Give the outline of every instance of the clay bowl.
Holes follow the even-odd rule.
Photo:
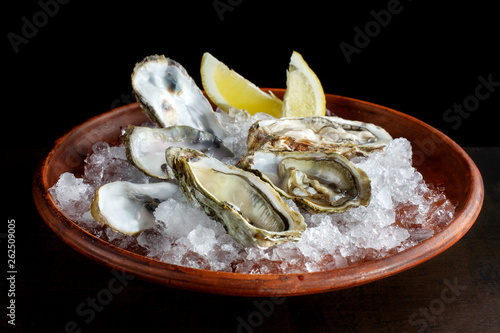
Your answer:
[[[481,175],[470,157],[453,141],[436,129],[410,116],[388,108],[355,99],[327,94],[327,108],[344,118],[374,123],[385,128],[394,137],[405,137],[411,141],[414,152],[414,164],[424,177],[426,182],[445,187],[448,198],[457,205],[454,219],[447,227],[427,240],[409,249],[382,259],[370,261],[344,268],[321,272],[297,274],[270,274],[256,275],[220,272],[188,268],[160,262],[116,247],[88,233],[66,217],[56,206],[48,191],[57,181],[62,172],[80,173],[83,167],[83,162],[95,142],[102,141],[113,143],[119,140],[121,129],[129,124],[140,124],[147,120],[136,103],[116,109],[95,117],[76,127],[55,142],[54,147],[40,163],[34,177],[33,186],[34,201],[40,214],[52,230],[70,246],[87,256],[110,267],[128,272],[145,280],[178,288],[221,294],[247,296],[285,296],[317,293],[347,288],[363,284],[392,275],[415,266],[435,256],[457,242],[470,228],[479,214],[483,200],[484,190]],[[284,89],[271,89],[277,96],[283,97]]]

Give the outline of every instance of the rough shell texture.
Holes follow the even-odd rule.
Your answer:
[[[165,150],[169,147],[173,146],[190,148],[198,150],[212,157],[220,159],[233,156],[231,151],[225,147],[221,139],[210,133],[187,126],[172,126],[165,128],[153,128],[129,125],[122,139],[125,147],[128,160],[135,166],[146,174],[159,179],[170,179],[174,178],[173,173],[168,168],[165,158]]]
[[[212,133],[220,138],[224,138],[223,128],[216,117],[210,104],[194,81],[180,64],[162,55],[154,55],[147,57],[136,65],[131,76],[132,86],[139,104],[148,117],[162,127],[185,125]]]
[[[293,200],[297,204],[311,213],[333,213],[342,212],[350,207],[367,206],[371,198],[371,189],[370,180],[364,171],[358,168],[346,158],[340,154],[319,152],[297,152],[259,150],[248,154],[240,161],[239,166],[256,174],[269,183],[283,195]]]
[[[263,248],[291,241],[298,241],[306,227],[303,217],[292,209],[270,185],[251,173],[223,163],[194,150],[183,148],[172,147],[166,150],[166,157],[169,165],[175,172],[185,196],[189,199],[199,202],[207,214],[213,217],[224,224],[229,234],[244,246],[258,246]]]
[[[35,205],[47,225],[73,249],[99,263],[135,275],[145,280],[171,287],[218,294],[251,297],[292,296],[328,292],[357,286],[388,277],[421,264],[445,251],[462,238],[473,225],[480,213],[484,197],[484,187],[480,172],[472,160],[460,146],[436,129],[406,114],[378,105],[345,97],[327,94],[327,108],[342,116],[353,118],[368,122],[375,122],[388,129],[394,137],[406,136],[412,143],[427,141],[435,144],[431,153],[420,145],[414,145],[414,162],[421,162],[422,156],[426,162],[417,164],[417,169],[428,183],[439,184],[446,187],[446,194],[450,201],[457,204],[454,218],[450,225],[437,235],[409,249],[379,260],[369,261],[341,269],[333,269],[326,267],[321,272],[298,274],[261,274],[256,282],[256,275],[202,270],[168,264],[121,249],[84,231],[68,218],[55,204],[48,189],[55,184],[63,172],[78,172],[95,142],[116,140],[121,134],[121,128],[133,123],[142,124],[146,120],[135,103],[96,117],[76,127],[59,139],[38,166],[34,176],[32,186]],[[278,97],[283,97],[284,89],[272,89]],[[115,124],[111,129],[109,123]]]
[[[124,181],[116,181],[102,186],[97,189],[91,205],[91,213],[94,219],[102,225],[107,225],[116,231],[124,234],[131,235],[137,234],[155,225],[155,219],[152,212],[160,202],[168,199],[177,191],[178,185],[165,182],[145,184],[136,184]]]
[[[250,152],[260,149],[280,151],[333,151],[348,157],[368,155],[371,151],[382,148],[393,139],[384,129],[373,124],[348,120],[339,117],[317,116],[301,118],[282,118],[274,120],[267,120],[259,121],[252,125],[249,131],[247,147]]]

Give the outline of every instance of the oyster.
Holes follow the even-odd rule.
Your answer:
[[[155,220],[153,212],[159,203],[168,199],[178,190],[178,186],[174,184],[166,182],[143,184],[136,184],[124,181],[117,181],[103,185],[97,189],[91,205],[91,213],[94,219],[102,225],[107,225],[116,231],[129,235],[134,235],[154,226]]]
[[[371,198],[371,189],[370,180],[364,171],[358,168],[345,157],[337,153],[272,151],[259,150],[245,156],[238,165],[243,168],[253,172],[268,182],[283,195],[294,200],[297,204],[311,213],[317,213],[321,212],[330,213],[342,212],[350,207],[363,205],[367,207]]]
[[[180,64],[162,55],[154,55],[148,57],[136,64],[131,77],[132,85],[139,104],[145,113],[154,121],[162,127],[185,125],[209,132],[220,138],[224,138],[224,130],[215,115],[212,107],[194,81]]]
[[[220,159],[233,156],[232,152],[224,146],[222,140],[213,134],[187,126],[173,126],[165,128],[153,128],[129,125],[123,137],[123,142],[126,149],[126,154],[129,161],[135,166],[146,174],[153,177],[161,179],[170,179],[174,178],[172,173],[168,171],[168,166],[165,159],[165,150],[171,146],[176,146],[196,149],[207,154],[209,156]]]
[[[207,214],[213,217],[224,224],[229,234],[237,241],[245,246],[257,246],[265,248],[290,241],[298,241],[306,227],[303,217],[297,212],[291,209],[276,190],[269,184],[250,172],[225,164],[198,151],[186,148],[172,147],[166,150],[166,158],[169,165],[175,172],[185,196],[189,199],[199,202]]]
[[[339,117],[313,116],[314,117],[296,118],[287,117],[273,120],[262,120],[253,124],[249,130],[247,145],[248,151],[254,151],[258,149],[264,149],[280,151],[333,151],[350,158],[354,156],[365,156],[374,150],[381,149],[393,139],[383,128],[373,124],[347,120]]]

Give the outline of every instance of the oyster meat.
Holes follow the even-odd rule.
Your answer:
[[[224,224],[229,234],[237,241],[245,246],[258,246],[264,248],[290,241],[298,241],[306,227],[303,217],[286,203],[272,186],[255,175],[239,168],[228,165],[195,150],[185,148],[171,147],[166,150],[166,158],[169,165],[174,171],[184,193],[188,199],[199,202],[207,214],[213,217]]]
[[[153,128],[129,125],[123,137],[123,143],[126,149],[126,154],[129,161],[135,166],[146,174],[159,179],[170,179],[174,178],[173,173],[169,169],[165,159],[165,151],[168,147],[173,146],[183,147],[195,149],[207,154],[209,156],[219,159],[233,156],[232,152],[224,146],[222,139],[208,132],[203,131],[187,126],[172,126],[165,128]]]
[[[373,124],[348,120],[338,117],[315,116],[302,118],[288,117],[271,120],[261,120],[252,125],[249,131],[247,146],[249,152],[261,149],[280,151],[333,151],[350,158],[354,156],[365,156],[374,150],[381,149],[393,139],[388,132],[382,128]]]
[[[134,235],[152,227],[155,225],[155,218],[153,212],[159,203],[168,199],[178,190],[178,186],[175,184],[164,182],[144,184],[137,184],[124,181],[117,181],[103,185],[97,189],[91,205],[91,213],[94,219],[102,225],[107,225],[115,231],[130,235]]]
[[[331,152],[299,152],[258,150],[247,155],[239,162],[239,166],[256,174],[268,182],[283,195],[293,200],[300,206],[311,213],[335,213],[342,212],[350,207],[363,205],[367,207],[371,198],[371,189],[370,180],[364,171],[358,168],[346,158],[339,154]]]
[[[162,55],[154,55],[147,57],[136,65],[131,76],[132,86],[138,102],[145,113],[154,121],[162,127],[185,125],[209,132],[220,138],[224,139],[224,131],[210,104],[194,81],[180,64]]]

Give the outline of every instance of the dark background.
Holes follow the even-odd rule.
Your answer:
[[[496,4],[490,1],[459,2],[401,1],[386,27],[381,27],[348,63],[339,45],[344,42],[355,46],[355,26],[363,30],[374,19],[372,11],[379,13],[395,1],[346,2],[305,1],[301,2],[233,0],[207,1],[105,2],[41,0],[4,3],[3,95],[4,134],[1,172],[8,182],[5,187],[8,199],[3,205],[4,220],[16,219],[18,331],[61,332],[68,321],[76,320],[83,331],[98,332],[115,329],[126,331],[136,325],[160,324],[159,329],[177,331],[236,331],[238,316],[245,317],[256,309],[252,299],[211,295],[175,290],[135,280],[88,324],[75,314],[76,306],[106,287],[112,276],[109,269],[94,263],[66,246],[44,223],[35,210],[31,197],[31,179],[37,163],[58,137],[89,118],[131,101],[130,75],[135,63],[152,54],[163,54],[181,63],[201,87],[199,68],[202,54],[207,51],[260,87],[285,87],[289,58],[293,50],[300,52],[321,81],[326,93],[347,96],[383,105],[414,116],[440,129],[463,147],[498,147],[498,112],[500,105],[500,86],[470,112],[451,121],[443,118],[445,112],[475,95],[480,76],[500,82],[499,16]],[[353,289],[321,295],[288,298],[260,328],[288,331],[341,331],[414,332],[421,326],[408,324],[409,316],[439,295],[445,278],[450,280],[459,275],[456,262],[471,254],[465,239],[444,254],[419,267],[391,278]],[[466,296],[445,310],[440,325],[430,321],[428,331],[460,331],[460,317],[451,316],[452,311],[478,313],[477,326],[471,326],[470,331],[486,331],[499,326],[494,320],[499,308],[498,291],[500,264],[488,262],[471,272],[469,276],[481,276],[482,269],[494,275],[479,292],[472,288],[476,280],[471,278]],[[478,293],[495,296],[471,309],[466,304]],[[492,151],[491,163],[498,160],[498,150],[482,150],[485,162]],[[500,192],[495,178],[490,194],[496,198]],[[496,210],[491,208],[483,220],[491,222]],[[14,35],[24,40],[15,47],[11,40]],[[2,311],[0,331],[8,328]],[[482,165],[496,175],[488,161]],[[0,298],[4,307],[5,284]],[[400,294],[408,300],[388,297]],[[214,3],[229,7],[216,9]],[[5,272],[3,258],[0,268]]]
[[[222,13],[222,21],[213,5],[214,0],[202,1],[127,2],[115,6],[73,1],[59,6],[58,11],[27,43],[19,45],[17,55],[8,39],[4,38],[6,61],[4,65],[8,74],[8,102],[15,94],[14,115],[23,123],[41,131],[36,133],[38,145],[48,145],[71,127],[126,101],[122,96],[131,94],[130,75],[135,63],[152,54],[164,54],[181,63],[201,86],[199,68],[202,54],[208,51],[260,87],[285,87],[289,58],[293,50],[300,52],[321,80],[325,92],[357,98],[390,107],[421,119],[442,130],[462,146],[497,146],[495,117],[500,98],[497,90],[454,130],[455,121],[446,122],[443,118],[445,111],[474,93],[480,76],[492,75],[493,81],[500,82],[498,36],[498,11],[491,2],[481,1],[440,4],[436,2],[401,0],[398,14],[393,14],[390,23],[371,39],[368,45],[352,56],[349,65],[339,46],[343,42],[354,45],[355,27],[362,29],[374,19],[371,12],[386,9],[390,0],[362,3],[358,1],[329,2],[309,1],[300,3],[232,0],[237,5]],[[7,31],[21,35],[24,17],[31,21],[41,7],[36,1],[24,1],[7,12]],[[29,118],[18,116],[28,111]]]

